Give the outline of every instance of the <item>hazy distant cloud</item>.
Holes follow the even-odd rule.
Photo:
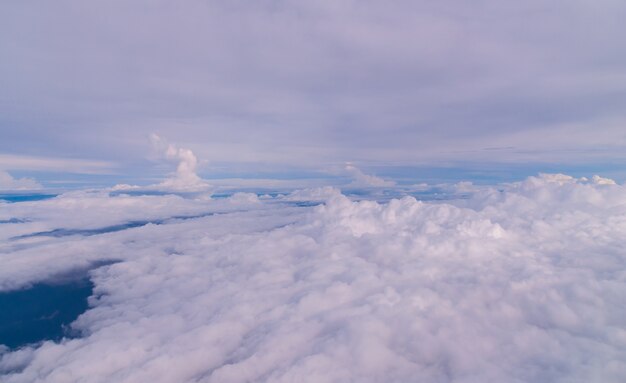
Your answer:
[[[27,190],[40,189],[42,186],[35,180],[31,178],[14,178],[7,172],[0,170],[0,190]]]
[[[0,6],[0,50],[11,59],[0,62],[1,152],[111,159],[133,164],[145,152],[144,137],[154,130],[207,159],[229,162],[269,162],[316,166],[319,162],[341,164],[348,160],[381,163],[429,163],[445,161],[544,161],[548,162],[625,160],[626,86],[626,3],[618,1],[541,1],[507,2],[488,0],[470,4],[465,1],[364,1],[274,2],[191,1],[174,6],[170,1],[94,1],[61,0],[53,3],[4,1]],[[484,147],[502,147],[508,150],[484,151]]]
[[[388,181],[376,176],[370,175],[364,173],[359,169],[351,163],[347,163],[344,169],[351,178],[353,179],[352,184],[353,186],[362,187],[390,187],[395,185],[395,182],[391,181]]]
[[[56,157],[46,157],[22,155],[0,154],[0,169],[13,170],[44,171],[66,172],[70,173],[89,174],[110,174],[115,172],[116,164],[108,161],[97,161],[84,159],[80,159]]]

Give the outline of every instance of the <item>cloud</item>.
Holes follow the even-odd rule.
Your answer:
[[[201,190],[206,189],[210,186],[196,174],[198,162],[197,158],[190,149],[180,148],[168,142],[155,134],[150,134],[150,140],[154,149],[162,156],[166,159],[177,164],[176,171],[171,177],[156,186],[173,190]]]
[[[304,201],[323,202],[336,197],[341,194],[340,190],[336,188],[328,186],[324,186],[326,187],[311,188],[295,190],[285,197],[286,200],[295,201]]]
[[[30,190],[43,188],[38,182],[31,178],[13,178],[9,173],[4,171],[0,171],[0,190]]]
[[[614,185],[616,184],[615,180],[609,178],[601,177],[597,175],[594,175],[592,178],[592,182],[599,185]]]
[[[543,174],[517,183],[477,189],[467,199],[427,202],[405,197],[382,203],[366,200],[354,201],[332,189],[302,192],[304,200],[314,195],[326,200],[321,206],[295,206],[291,198],[257,199],[243,193],[230,199],[193,199],[174,196],[110,196],[107,192],[73,193],[49,200],[10,205],[2,214],[23,221],[2,226],[13,233],[39,231],[62,227],[92,227],[146,217],[163,217],[214,212],[194,219],[181,219],[97,235],[21,240],[2,239],[3,264],[0,275],[4,291],[43,279],[55,270],[71,269],[88,261],[115,258],[121,261],[92,271],[95,290],[88,310],[72,326],[84,336],[56,343],[46,342],[16,351],[3,350],[0,359],[3,382],[74,382],[88,377],[93,382],[243,382],[428,381],[453,382],[518,381],[619,382],[626,372],[624,286],[623,275],[626,259],[622,244],[626,227],[626,188],[622,185],[578,179],[564,175]]]
[[[144,137],[155,130],[200,156],[227,163],[279,163],[304,167],[337,165],[349,160],[365,163],[425,164],[481,162],[625,163],[626,81],[625,3],[612,0],[588,2],[528,0],[520,3],[485,0],[473,7],[461,0],[415,1],[321,1],[313,5],[295,1],[245,3],[192,1],[174,8],[167,1],[95,2],[63,0],[35,7],[25,2],[1,2],[0,22],[8,32],[0,35],[0,45],[9,59],[0,64],[3,81],[0,98],[5,101],[0,124],[2,153],[38,152],[43,156],[112,159],[139,172],[150,166],[140,162]]]
[[[74,159],[51,157],[32,156],[5,154],[0,153],[0,168],[10,170],[46,171],[57,172],[64,172],[82,174],[112,174],[117,165],[107,161],[99,161],[80,159]]]
[[[382,178],[371,175],[367,175],[351,163],[346,163],[344,170],[353,180],[351,184],[352,186],[361,187],[391,187],[395,185],[395,182],[382,179]]]
[[[221,189],[232,190],[250,189],[259,190],[264,190],[268,189],[275,190],[287,190],[291,191],[296,190],[300,190],[304,188],[312,188],[319,187],[319,185],[329,183],[328,179],[317,178],[295,179],[283,179],[261,178],[224,178],[220,179],[211,179],[211,184]]]

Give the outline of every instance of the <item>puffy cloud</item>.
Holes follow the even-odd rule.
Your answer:
[[[592,177],[592,181],[597,184],[602,185],[614,185],[617,183],[612,179],[603,177],[597,176],[599,175],[595,175]]]
[[[8,172],[0,170],[0,190],[27,190],[40,189],[42,186],[35,180],[31,178],[19,178],[17,179],[11,176]]]
[[[198,161],[194,153],[189,149],[178,147],[168,142],[154,133],[150,135],[150,140],[157,153],[166,159],[177,164],[176,171],[172,176],[161,183],[156,187],[172,190],[183,190],[190,191],[207,189],[210,185],[199,177],[196,172],[197,171]]]
[[[325,204],[301,208],[282,198],[257,200],[241,194],[229,199],[187,199],[171,196],[115,196],[77,193],[50,200],[12,205],[4,214],[32,221],[4,225],[21,231],[83,226],[90,219],[95,226],[148,217],[163,217],[196,212],[199,218],[171,221],[97,235],[48,238],[44,241],[5,239],[0,278],[4,290],[45,278],[51,270],[72,269],[84,261],[115,258],[121,261],[91,271],[95,289],[90,308],[73,325],[84,337],[55,343],[46,342],[16,351],[3,350],[0,359],[3,382],[71,382],[75,381],[158,382],[341,382],[345,381],[532,382],[620,382],[626,374],[626,297],[624,236],[626,232],[626,186],[599,183],[557,175],[542,175],[517,183],[475,190],[469,198],[443,202],[426,202],[406,197],[383,203],[366,200],[354,201],[331,188],[301,194],[325,199]],[[64,221],[80,205],[84,217]]]
[[[346,163],[344,170],[353,180],[351,184],[352,186],[361,187],[391,187],[395,185],[395,182],[391,181],[388,181],[376,176],[370,175],[364,173],[358,168],[350,163]]]

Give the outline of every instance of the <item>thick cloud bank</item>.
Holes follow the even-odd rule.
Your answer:
[[[515,184],[477,191],[468,200],[428,203],[406,197],[383,204],[368,200],[352,201],[334,189],[301,194],[325,199],[325,204],[301,207],[290,198],[259,199],[243,193],[228,199],[185,199],[174,196],[110,196],[104,193],[75,193],[50,200],[3,206],[1,220],[15,219],[22,223],[4,224],[0,290],[12,289],[97,260],[114,259],[121,261],[92,271],[95,291],[90,308],[73,325],[84,337],[55,343],[50,342],[0,354],[1,382],[577,382],[622,382],[626,376],[626,188],[603,179],[581,180],[562,175],[540,175]],[[99,235],[23,238],[26,232],[46,232],[57,228],[102,227],[140,219],[152,219],[155,223]],[[83,216],[65,220],[69,212],[81,210]]]
[[[107,0],[4,1],[0,1],[0,85],[0,157],[10,155],[49,169],[49,161],[28,157],[27,153],[59,159],[70,154],[89,160],[115,160],[122,170],[133,170],[140,174],[150,168],[132,166],[142,159],[142,138],[154,130],[178,142],[193,142],[199,158],[214,158],[229,164],[229,171],[257,172],[272,164],[275,172],[291,165],[303,170],[340,164],[348,160],[380,165],[451,164],[478,171],[486,161],[497,169],[503,164],[537,162],[555,164],[605,164],[623,174],[626,166],[626,38],[626,2],[621,0],[478,0],[327,0],[315,1],[281,0],[235,1]],[[101,167],[74,163],[74,167],[97,171]]]

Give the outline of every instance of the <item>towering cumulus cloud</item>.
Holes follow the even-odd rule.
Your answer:
[[[154,149],[167,160],[177,163],[176,172],[169,178],[159,185],[164,188],[176,190],[194,190],[207,188],[209,185],[196,174],[198,162],[196,156],[190,149],[181,148],[169,143],[154,133],[149,136]]]
[[[408,196],[383,203],[367,200],[353,201],[334,188],[259,200],[252,195],[218,199],[186,199],[176,195],[128,196],[94,192],[67,194],[51,200],[11,205],[0,211],[0,220],[16,220],[1,232],[0,290],[11,290],[103,259],[119,261],[91,271],[95,289],[89,308],[72,326],[83,337],[0,351],[2,383],[133,382],[546,382],[623,382],[626,375],[626,301],[626,187],[601,178],[577,179],[562,175],[540,175],[515,184],[477,190],[470,198],[440,202],[424,202]],[[325,200],[318,205],[293,201],[300,195]],[[123,222],[145,222],[123,230]]]

